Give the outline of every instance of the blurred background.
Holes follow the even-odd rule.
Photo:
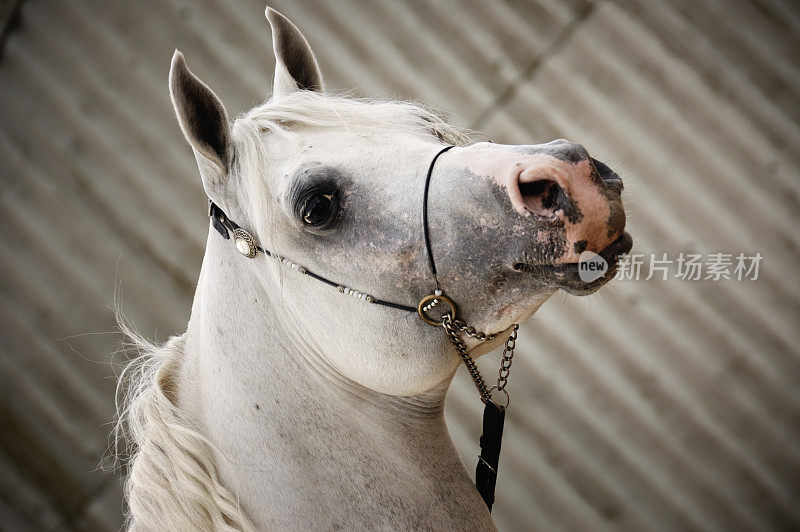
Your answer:
[[[634,251],[645,256],[641,280],[621,280],[584,300],[556,294],[522,330],[510,383],[512,393],[494,515],[501,530],[564,529],[797,530],[800,524],[800,232],[800,6],[793,0],[502,0],[309,1],[271,0],[271,5],[292,19],[309,38],[332,90],[357,89],[360,96],[419,99],[454,114],[454,121],[499,142],[532,143],[563,137],[581,143],[624,176]],[[221,96],[232,116],[267,98],[274,64],[263,0],[169,0],[132,2],[99,0],[0,0],[0,514],[2,530],[116,530],[122,523],[121,474],[99,470],[114,415],[113,353],[120,343],[112,310],[116,293],[125,314],[147,337],[163,340],[184,330],[207,235],[206,202],[191,152],[179,131],[168,97],[167,76],[172,50],[180,47],[192,69]],[[757,280],[690,281],[659,273],[647,281],[650,253],[675,259],[681,253],[763,255]],[[482,407],[463,368],[447,398],[447,420],[468,469],[473,472]],[[495,374],[499,356],[479,360],[486,375]]]

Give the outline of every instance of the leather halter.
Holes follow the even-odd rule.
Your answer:
[[[239,225],[229,218],[219,206],[209,199],[208,215],[215,230],[225,239],[230,239],[232,234],[240,252],[249,258],[255,257],[259,252],[274,258],[306,275],[335,288],[344,293],[374,304],[411,312],[421,312],[422,305],[410,306],[381,299],[354,289],[333,281],[268,250],[258,245],[249,232],[243,229]],[[428,195],[430,182],[436,161],[444,153],[455,146],[449,145],[438,151],[432,159],[426,174],[422,207],[422,218],[424,239],[429,265],[436,285],[435,296],[441,296],[441,291],[438,279],[430,241],[428,219]]]
[[[242,253],[251,258],[256,256],[258,252],[277,259],[303,274],[338,289],[342,293],[347,293],[348,288],[313,272],[299,265],[256,244],[250,235],[237,224],[228,218],[221,208],[209,199],[209,215],[213,227],[226,239],[230,239],[230,234],[234,234],[234,239],[247,242],[251,251],[246,253],[240,249]],[[365,300],[371,303],[416,313],[417,308],[376,298],[365,294]]]

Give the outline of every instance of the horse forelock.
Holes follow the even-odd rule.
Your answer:
[[[234,135],[238,132],[268,131],[279,134],[286,134],[306,127],[325,128],[346,128],[351,131],[384,129],[396,133],[404,132],[417,135],[421,138],[430,138],[447,144],[464,145],[470,140],[468,131],[449,123],[436,111],[420,104],[402,101],[356,98],[343,95],[323,94],[311,91],[297,91],[277,98],[271,99],[236,118],[233,125]]]

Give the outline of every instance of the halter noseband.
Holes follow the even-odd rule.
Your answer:
[[[422,210],[422,216],[424,240],[429,264],[437,290],[441,291],[437,275],[436,267],[432,250],[429,232],[428,213],[428,200],[430,183],[434,167],[437,160],[441,155],[454,147],[452,145],[444,147],[432,159],[427,172],[424,187]]]
[[[505,412],[510,399],[505,387],[509,373],[517,336],[518,325],[513,325],[513,331],[507,339],[496,386],[488,388],[461,336],[463,334],[482,342],[496,338],[500,333],[487,334],[476,330],[457,318],[456,304],[443,293],[439,282],[430,239],[428,217],[428,199],[430,184],[435,164],[441,155],[455,146],[449,145],[439,150],[432,159],[425,178],[422,208],[422,219],[424,240],[429,266],[436,286],[432,293],[423,297],[415,307],[380,299],[374,296],[332,281],[286,258],[261,247],[249,233],[227,217],[224,211],[210,199],[208,213],[213,227],[224,239],[229,239],[232,233],[237,250],[248,258],[254,258],[260,253],[278,260],[284,265],[328,285],[337,288],[339,292],[370,303],[411,312],[417,312],[424,322],[444,329],[455,349],[468,369],[485,405],[483,421],[483,434],[480,440],[481,451],[476,471],[476,486],[490,512],[493,504]],[[442,302],[450,307],[437,322],[427,313]],[[490,395],[494,389],[506,395],[506,405],[497,404]]]

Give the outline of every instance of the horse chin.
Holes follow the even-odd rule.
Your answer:
[[[492,340],[480,342],[471,338],[465,338],[468,347],[468,351],[472,356],[477,357],[492,351],[502,346],[512,332],[515,325],[523,323],[533,316],[535,313],[556,290],[551,288],[548,292],[537,297],[533,303],[527,302],[515,302],[507,305],[500,310],[498,314],[501,316],[498,321],[500,323],[499,327],[504,327],[509,324],[505,329],[499,329],[497,337]],[[497,327],[492,328],[486,328],[487,332],[492,331],[497,331]]]
[[[479,357],[496,349],[497,349],[503,345],[510,334],[512,333],[514,325],[511,325],[506,329],[498,333],[497,337],[491,340],[481,342],[471,339],[467,342],[468,348],[468,353],[475,358]]]

